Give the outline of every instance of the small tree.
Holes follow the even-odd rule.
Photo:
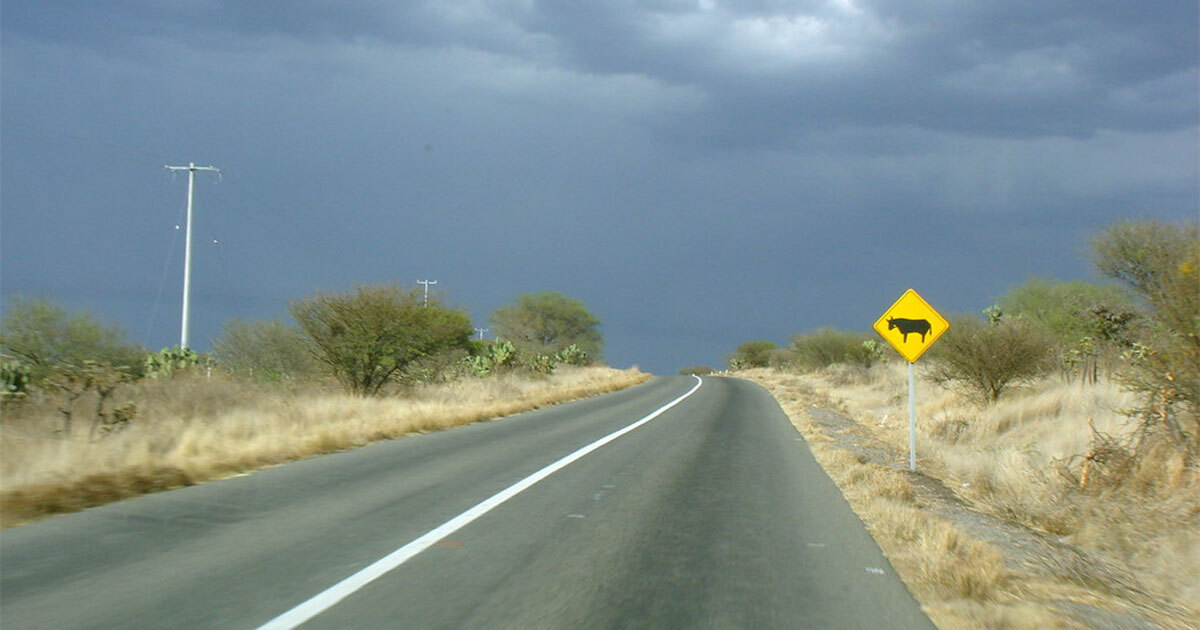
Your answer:
[[[126,370],[86,359],[77,363],[59,362],[52,366],[42,382],[47,390],[60,392],[57,410],[63,419],[59,434],[66,439],[72,437],[72,424],[75,402],[87,393],[95,393],[96,400],[88,439],[96,438],[98,429],[107,433],[124,427],[136,412],[136,407],[130,404],[109,412],[105,411],[106,403],[117,388],[134,379]]]
[[[726,356],[727,366],[731,370],[759,367],[766,367],[770,364],[771,352],[776,349],[776,344],[770,341],[761,340],[741,343],[734,352]]]
[[[320,366],[306,349],[304,334],[297,328],[279,320],[265,321],[251,321],[239,319],[231,319],[223,324],[221,336],[213,341],[213,352],[219,365],[231,372],[271,382],[312,377],[319,372]]]
[[[307,338],[310,351],[351,393],[358,395],[377,395],[385,385],[413,362],[452,348],[467,348],[473,328],[467,314],[442,307],[438,300],[431,300],[428,306],[423,306],[422,292],[417,289],[406,290],[396,286],[362,286],[343,294],[321,294],[292,302],[290,311]]]
[[[1052,342],[1041,328],[1021,319],[1008,318],[991,325],[973,317],[955,318],[948,330],[930,350],[932,366],[929,375],[939,383],[959,383],[978,395],[986,403],[994,403],[1010,386],[1032,379],[1046,371],[1050,364]]]
[[[681,375],[695,375],[702,376],[710,374],[714,371],[711,367],[704,365],[696,365],[694,366],[689,366],[681,368],[677,373]]]
[[[1013,288],[998,300],[1003,316],[1019,316],[1039,323],[1065,343],[1072,343],[1083,337],[1104,338],[1117,338],[1125,331],[1121,326],[1133,318],[1135,308],[1133,299],[1127,290],[1119,286],[1078,281],[1070,282],[1058,282],[1041,279],[1033,279]]]
[[[133,375],[141,375],[143,360],[146,352],[141,346],[127,340],[125,333],[119,327],[105,325],[88,312],[71,313],[56,303],[41,298],[16,298],[4,314],[0,328],[0,352],[28,366],[30,380],[35,384],[45,379],[57,364],[80,366],[87,361],[113,366]]]
[[[1123,379],[1129,387],[1143,395],[1144,405],[1137,413],[1145,430],[1163,429],[1176,447],[1185,452],[1189,461],[1194,462],[1200,457],[1200,228],[1196,222],[1179,225],[1151,221],[1122,222],[1109,228],[1093,241],[1093,261],[1102,272],[1125,283],[1149,305],[1151,324],[1143,334],[1131,368],[1124,373]]]
[[[571,345],[576,345],[592,359],[597,359],[602,355],[603,337],[599,329],[600,322],[579,300],[567,297],[558,292],[543,292],[534,294],[523,294],[516,297],[511,305],[497,308],[490,317],[491,324],[498,337],[510,340],[524,353],[533,356],[553,356]]]
[[[883,356],[882,346],[876,341],[876,337],[858,333],[825,328],[811,333],[794,335],[791,339],[792,345],[784,362],[801,369],[816,369],[840,363],[869,367]]]
[[[1121,350],[1128,347],[1141,314],[1133,296],[1125,287],[1087,282],[1057,282],[1036,278],[1012,289],[1001,298],[998,305],[988,311],[995,318],[1020,317],[1039,325],[1052,335],[1057,343],[1057,357],[1066,377],[1071,380],[1078,374],[1084,382],[1097,380],[1101,364],[1111,367],[1118,361]]]

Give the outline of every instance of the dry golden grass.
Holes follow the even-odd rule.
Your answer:
[[[246,384],[213,375],[210,380],[198,375],[161,382],[144,382],[121,391],[115,403],[135,401],[140,412],[128,429],[94,442],[87,441],[87,423],[76,420],[74,434],[64,439],[53,432],[60,423],[51,401],[31,401],[24,409],[8,410],[0,427],[0,512],[5,527],[50,514],[73,511],[153,491],[183,486],[315,455],[347,449],[377,441],[511,415],[560,402],[610,392],[643,382],[650,377],[635,368],[624,370],[562,366],[547,378],[503,377],[467,380],[415,389],[402,398],[359,398],[331,391],[297,390]],[[76,414],[83,415],[91,401],[80,400]]]
[[[839,446],[829,443],[833,440],[809,422],[804,435],[819,438],[811,448],[819,462],[839,487],[931,619],[941,628],[976,628],[984,617],[1004,619],[1006,604],[1016,600],[1011,591],[1013,581],[1001,554],[987,544],[970,539],[949,521],[918,505],[916,490],[902,472],[870,462]],[[1029,625],[1006,625],[990,627],[1053,627],[1059,620],[1042,609],[1027,618]],[[793,403],[790,415],[805,415]]]
[[[907,474],[908,425],[906,367],[894,364],[863,370],[840,366],[808,374],[787,374],[770,370],[738,372],[769,388],[812,446],[818,460],[840,487],[936,624],[943,628],[990,627],[1000,628],[1089,627],[1086,614],[1113,615],[1097,626],[1119,627],[1124,619],[1149,620],[1164,627],[1193,627],[1200,616],[1200,478],[1167,448],[1148,450],[1137,465],[1119,470],[1096,463],[1086,488],[1079,488],[1082,459],[1069,459],[1093,448],[1093,428],[1118,437],[1130,430],[1120,409],[1133,406],[1134,398],[1111,383],[1081,386],[1049,379],[1009,394],[995,406],[983,407],[963,395],[920,380],[918,384],[918,448],[920,476]],[[946,509],[913,486],[927,475],[958,495],[951,500],[1048,541],[1061,541],[1086,553],[1093,564],[1043,558],[1036,571],[1017,546],[992,543],[1012,538],[999,530],[989,543],[968,534],[961,524],[945,519]],[[808,407],[835,409],[854,422],[835,431],[815,420]],[[859,449],[851,440],[869,443],[875,450]]]

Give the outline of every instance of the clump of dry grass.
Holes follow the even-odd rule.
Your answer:
[[[920,507],[914,487],[903,472],[871,462],[843,448],[830,444],[828,438],[813,444],[812,450],[824,469],[835,481],[927,613],[942,628],[972,627],[978,616],[963,616],[959,610],[963,601],[988,602],[1000,598],[1013,600],[1011,578],[1001,554],[987,544],[971,539],[960,531],[948,520]],[[820,434],[805,432],[806,437]]]
[[[801,428],[820,464],[836,483],[893,565],[932,620],[941,628],[977,628],[981,618],[1007,618],[1007,608],[1020,601],[1014,590],[1015,583],[1000,552],[984,542],[971,539],[951,522],[918,504],[916,489],[901,470],[882,466],[837,445],[816,426],[800,420],[809,427]],[[1038,624],[1027,624],[1024,628],[1051,628],[1058,618],[1052,612],[1040,608],[1026,620],[1038,619]],[[794,419],[806,415],[793,404],[785,404]],[[1021,627],[1007,624],[996,628]]]
[[[904,556],[924,547],[951,561],[963,537],[954,540],[938,522],[921,520],[910,512],[929,512],[885,484],[854,456],[832,445],[818,445],[813,450],[870,528],[938,625],[997,627],[1074,627],[1061,602],[1087,601],[1103,609],[1121,609],[1136,599],[1140,614],[1162,602],[1158,622],[1172,627],[1188,616],[1200,616],[1200,474],[1185,466],[1179,452],[1164,445],[1144,444],[1136,458],[1123,449],[1134,427],[1121,411],[1136,406],[1135,397],[1109,381],[1083,385],[1045,379],[1011,392],[994,405],[983,405],[925,381],[918,383],[918,466],[922,474],[938,479],[974,509],[1057,537],[1129,577],[1116,586],[1103,576],[1078,574],[1077,568],[1053,576],[1022,574],[1015,580],[978,584],[970,574],[954,577],[934,564],[907,566]],[[850,431],[882,446],[899,469],[907,456],[908,426],[905,365],[892,363],[850,373],[844,368],[795,375],[756,369],[748,376],[770,388],[808,440],[832,441],[804,412],[806,404],[834,408],[855,422]],[[985,551],[972,551],[969,564],[986,567],[996,562]]]
[[[138,418],[125,430],[93,443],[81,435],[58,436],[52,401],[32,402],[26,409],[6,412],[0,435],[0,514],[6,527],[49,514],[72,511],[154,491],[178,487],[319,454],[347,449],[377,441],[505,416],[564,401],[614,391],[643,382],[650,377],[635,368],[624,370],[597,367],[575,368],[563,366],[547,378],[504,377],[465,380],[415,389],[403,398],[360,398],[329,390],[290,389],[250,384],[214,375],[210,380],[198,375],[159,382],[142,382],[121,392],[121,396],[138,404]]]

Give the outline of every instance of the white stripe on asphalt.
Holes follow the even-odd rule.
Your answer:
[[[703,382],[699,376],[694,376],[697,380],[696,385],[686,393],[639,420],[617,431],[607,435],[581,448],[521,480],[361,570],[263,625],[258,630],[293,629],[331,607],[346,597],[399,566],[436,543],[554,473],[618,438],[642,426],[665,412],[695,393],[701,386]]]

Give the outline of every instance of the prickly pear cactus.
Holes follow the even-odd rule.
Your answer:
[[[497,340],[487,346],[483,354],[468,356],[464,360],[472,374],[477,377],[486,377],[513,365],[517,359],[517,352],[515,347],[511,342],[504,340]]]
[[[199,355],[191,348],[183,349],[175,346],[170,348],[164,348],[158,352],[148,355],[145,361],[145,374],[151,378],[169,378],[177,371],[200,364]]]
[[[539,354],[530,356],[526,359],[524,367],[535,374],[549,374],[553,372],[556,365],[555,359],[550,356]]]
[[[498,340],[489,346],[487,356],[492,365],[493,369],[509,366],[515,361],[517,352],[515,346],[510,341],[504,340]]]
[[[557,353],[554,358],[557,362],[571,365],[580,366],[587,365],[589,357],[587,352],[575,344],[571,344]]]
[[[493,367],[491,361],[485,356],[470,356],[463,358],[473,376],[482,378],[491,375]]]
[[[884,347],[878,342],[871,339],[862,341],[862,345],[866,358],[866,362],[868,367],[878,361],[886,361],[887,357],[884,353]]]
[[[23,399],[27,394],[30,381],[30,371],[25,364],[17,360],[5,357],[0,360],[0,401],[7,402]]]

